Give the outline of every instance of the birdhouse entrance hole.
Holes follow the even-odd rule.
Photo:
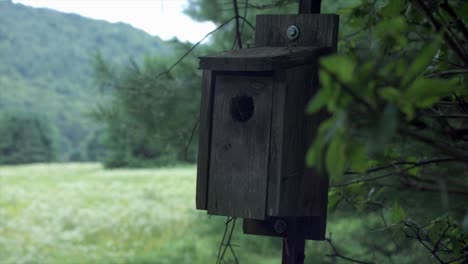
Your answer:
[[[253,116],[254,112],[254,102],[252,97],[244,95],[240,96],[232,97],[230,107],[231,111],[231,115],[233,119],[239,122],[246,122]]]

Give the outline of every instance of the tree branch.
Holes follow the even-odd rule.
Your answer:
[[[236,40],[239,48],[241,49],[243,48],[241,36],[241,32],[239,20],[240,17],[239,12],[237,1],[238,0],[233,0],[234,11],[235,15],[236,25]]]
[[[353,91],[351,87],[350,87],[345,83],[340,80],[336,74],[327,69],[323,67],[321,67],[321,69],[332,77],[333,80],[340,84],[340,85],[353,99],[367,108],[367,110],[372,111],[373,111],[373,108],[370,103],[369,103],[364,99],[360,97]]]
[[[378,176],[352,181],[345,183],[340,184],[330,185],[330,188],[346,187],[347,186],[360,183],[374,181],[392,176],[400,174],[403,172],[413,169],[417,167],[425,166],[431,164],[441,163],[448,162],[464,162],[456,158],[440,158],[442,159],[423,160],[425,161],[416,162],[402,161],[394,163],[384,166],[371,169],[365,172],[365,174],[387,169],[394,167],[398,165],[411,165],[410,167],[404,168],[391,172]]]
[[[404,135],[408,136],[421,142],[425,143],[430,146],[440,151],[445,154],[455,158],[461,161],[463,161],[468,162],[468,153],[466,153],[455,148],[449,146],[445,143],[438,142],[431,138],[414,132],[409,130],[399,129],[399,132]]]
[[[440,7],[444,10],[454,19],[454,23],[455,23],[458,29],[462,33],[464,37],[466,42],[468,42],[468,30],[463,22],[458,16],[449,4],[448,1],[449,0],[444,0],[440,5]]]
[[[237,17],[233,17],[231,18],[222,24],[212,31],[207,34],[199,41],[195,44],[188,50],[172,65],[168,68],[168,70],[162,72],[156,75],[154,78],[157,79],[164,75],[168,74],[171,70],[175,67],[186,57],[198,46],[207,38],[211,35],[219,30],[231,22],[231,21],[235,19]]]
[[[442,30],[442,26],[440,24],[433,15],[431,10],[427,7],[423,0],[413,0],[420,8],[428,19],[436,32],[440,32]],[[466,67],[468,64],[468,59],[465,53],[457,44],[445,30],[443,34],[444,35],[444,39],[448,42],[447,43],[453,51],[454,51],[464,64]]]
[[[439,72],[434,73],[426,75],[425,76],[426,78],[439,77],[446,77],[454,75],[463,74],[468,74],[468,69],[453,69],[455,70],[450,70]]]
[[[362,264],[374,264],[373,262],[369,262],[365,261],[357,260],[356,259],[345,256],[339,253],[337,248],[336,247],[333,243],[331,238],[331,234],[330,233],[330,237],[325,239],[333,250],[333,254],[326,256],[333,257],[337,257],[346,260],[350,262]]]

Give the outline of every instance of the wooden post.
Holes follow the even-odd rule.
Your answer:
[[[296,237],[289,237],[284,239],[283,240],[282,264],[303,264],[305,259],[305,239]]]
[[[297,232],[298,231],[294,230],[293,234],[284,239],[283,238],[282,257],[282,264],[303,264],[305,259],[305,238],[297,236]],[[299,0],[299,14],[319,14],[321,10],[321,0]]]
[[[321,9],[321,4],[322,0],[299,0],[299,14],[319,14]]]

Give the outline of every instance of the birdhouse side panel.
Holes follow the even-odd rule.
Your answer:
[[[212,114],[213,110],[213,83],[214,76],[210,70],[205,70],[203,73],[200,112],[199,144],[198,154],[197,173],[196,198],[196,208],[199,210],[206,210],[207,208],[208,182],[209,172],[209,164],[211,145]]]
[[[271,75],[248,75],[221,73],[216,75],[214,94],[212,134],[208,192],[208,214],[223,215],[255,219],[264,219],[267,193],[268,163],[268,157],[270,142],[270,124],[271,120],[273,83]]]
[[[317,68],[317,63],[287,69],[281,75],[274,92],[274,110],[282,111],[283,115],[273,113],[272,128],[272,152],[270,170],[268,209],[268,216],[319,216],[325,214],[322,209],[327,204],[326,195],[328,191],[328,182],[326,177],[316,173],[313,168],[307,168],[305,160],[307,150],[313,140],[315,132],[321,121],[317,118],[312,118],[306,115],[305,110],[309,101],[317,91],[318,87]]]

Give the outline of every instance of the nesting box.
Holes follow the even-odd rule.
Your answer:
[[[289,219],[301,223],[320,222],[323,226],[326,215],[328,178],[305,166],[305,157],[307,149],[313,141],[319,124],[323,117],[320,113],[313,116],[306,115],[305,109],[308,102],[318,90],[318,57],[335,52],[339,17],[335,15],[305,14],[301,15],[258,15],[255,48],[242,49],[200,58],[200,67],[203,71],[203,84],[200,123],[200,139],[197,180],[197,209],[207,210],[208,214],[229,216],[250,219],[252,226],[259,230],[270,224],[271,219]],[[293,25],[297,31],[296,36],[289,33]],[[259,233],[268,234],[268,227]]]

